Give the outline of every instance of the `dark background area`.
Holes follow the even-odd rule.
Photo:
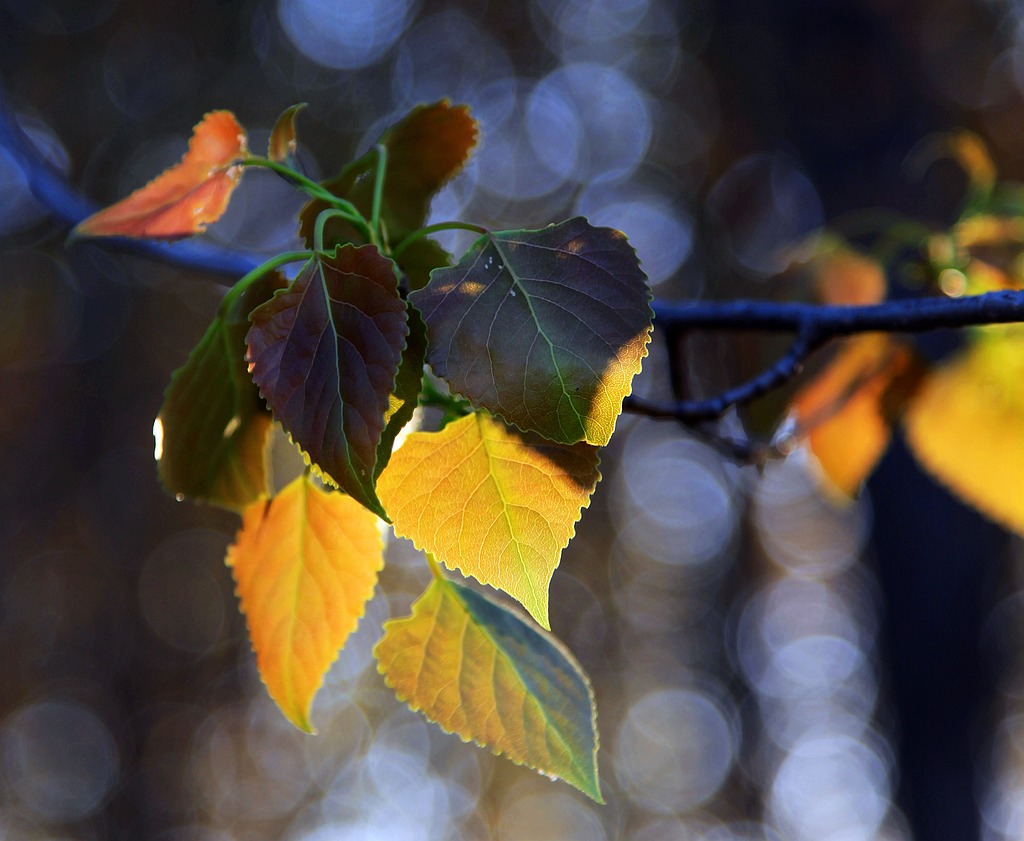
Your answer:
[[[223,557],[238,518],[167,497],[157,484],[151,430],[168,379],[206,327],[228,280],[85,244],[65,247],[67,227],[31,198],[11,156],[0,152],[0,839],[302,839],[750,839],[1010,839],[1024,837],[1024,742],[1018,648],[1024,629],[1020,545],[925,478],[898,442],[858,501],[843,504],[822,492],[801,453],[758,474],[673,426],[625,417],[602,460],[603,481],[552,583],[552,626],[592,676],[598,701],[605,807],[440,732],[400,705],[385,688],[368,654],[384,618],[404,614],[430,575],[408,543],[392,542],[380,590],[314,706],[315,738],[293,731],[267,699],[257,677]],[[0,86],[26,131],[79,191],[99,204],[120,198],[181,157],[191,127],[211,108],[234,110],[259,151],[278,113],[302,100],[300,162],[311,177],[328,177],[413,104],[446,96],[471,103],[484,135],[476,162],[435,201],[434,215],[501,227],[538,226],[579,213],[629,234],[661,298],[775,296],[794,247],[855,211],[894,210],[940,228],[956,218],[965,183],[956,165],[939,161],[922,180],[908,177],[907,157],[927,135],[966,126],[983,136],[1004,179],[1024,173],[1024,9],[1011,2],[668,2],[656,0],[488,2],[291,0],[213,3],[118,0],[0,0]],[[250,172],[210,241],[266,257],[291,245],[300,199],[266,172]],[[710,388],[770,359],[770,346],[726,339],[684,359],[691,380]],[[656,397],[668,394],[669,359],[657,335],[637,391]],[[948,336],[926,341],[925,352],[940,355],[958,340]]]

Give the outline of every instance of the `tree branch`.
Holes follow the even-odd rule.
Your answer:
[[[752,331],[800,333],[808,328],[820,337],[819,345],[827,339],[868,332],[915,332],[1024,321],[1024,291],[1005,290],[961,298],[919,298],[894,300],[872,305],[856,306],[837,306],[807,303],[786,303],[763,301],[676,303],[654,301],[655,325],[684,330]]]
[[[748,301],[683,303],[653,302],[656,325],[674,331],[699,330],[783,332],[797,333],[796,339],[779,360],[756,377],[704,400],[655,401],[636,396],[626,397],[623,410],[650,417],[674,419],[689,424],[719,418],[731,407],[746,404],[783,384],[798,374],[808,357],[831,339],[869,332],[921,332],[1024,321],[1024,291],[1006,290],[960,298],[928,298],[904,299],[863,306],[836,306],[816,304]]]
[[[748,301],[678,303],[654,300],[655,323],[667,336],[693,330],[787,332],[795,334],[794,342],[780,359],[756,377],[704,400],[656,401],[635,396],[625,398],[623,410],[655,418],[671,418],[692,425],[721,417],[729,408],[748,403],[795,377],[811,354],[831,339],[866,332],[915,332],[1024,321],[1024,291],[1000,291],[972,297],[903,299],[865,306],[836,306],[815,304]],[[70,186],[66,178],[47,161],[18,124],[0,84],[0,146],[10,154],[23,173],[32,195],[56,217],[70,225],[76,225],[98,208]],[[219,246],[197,239],[170,244],[153,241],[112,238],[102,241],[108,246],[146,256],[171,265],[239,278],[261,263],[256,255]]]

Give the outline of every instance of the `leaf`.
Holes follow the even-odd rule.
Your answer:
[[[520,428],[566,444],[582,440],[599,446],[608,443],[634,375],[639,373],[652,327],[649,289],[634,252],[621,232],[592,226],[581,217],[540,230],[491,233],[477,240],[455,267],[435,270],[427,287],[409,295],[427,322],[429,343],[427,359],[434,371],[476,406],[486,408]]]
[[[158,438],[158,471],[165,488],[173,495],[212,503],[237,511],[268,493],[266,451],[272,419],[250,376],[245,359],[249,312],[286,284],[281,274],[273,273],[259,278],[239,298],[229,297],[183,367],[175,370],[153,429]]]
[[[424,225],[433,195],[461,170],[477,142],[478,126],[465,105],[454,106],[446,99],[434,103],[416,106],[404,117],[385,131],[369,151],[345,167],[339,175],[323,184],[332,194],[348,199],[369,219],[372,209],[378,145],[386,146],[388,157],[382,200],[382,218],[391,243],[396,244],[403,238]],[[319,199],[307,204],[300,215],[300,234],[311,248],[316,217],[329,206]],[[357,242],[353,230],[340,220],[330,220],[325,227],[324,243]]]
[[[296,127],[295,123],[298,113],[306,107],[306,103],[300,103],[290,107],[279,116],[273,128],[268,146],[268,159],[282,164],[294,157],[297,147]]]
[[[232,569],[261,678],[284,715],[300,729],[314,733],[309,717],[312,703],[327,671],[364,613],[383,565],[383,545],[376,518],[351,498],[339,493],[321,490],[305,477],[298,477],[270,501],[255,502],[244,510],[242,527],[225,560]]]
[[[384,623],[384,635],[374,648],[379,670],[400,699],[449,731],[549,776],[565,780],[599,803],[603,803],[598,779],[596,710],[590,682],[575,659],[555,638],[532,627],[513,612],[459,584],[436,578],[412,607],[412,616]]]
[[[375,492],[378,453],[408,331],[406,305],[398,293],[394,264],[371,246],[342,246],[333,257],[318,255],[310,260],[291,284],[251,314],[252,327],[247,337],[251,375],[276,417],[320,474],[380,516],[387,518]]]
[[[820,374],[799,392],[793,402],[792,414],[795,425],[794,436],[806,438],[822,472],[838,490],[848,497],[855,496],[887,447],[891,437],[892,417],[900,410],[909,394],[915,370],[909,350],[893,337],[881,334],[867,334],[848,341],[839,353]]]
[[[810,268],[814,278],[816,297],[825,304],[851,306],[873,304],[885,299],[886,281],[884,269],[877,261],[857,251],[840,241],[827,241],[821,252],[812,257]]]
[[[390,460],[394,443],[400,432],[411,419],[417,407],[422,384],[426,349],[426,329],[418,312],[411,304],[407,304],[408,334],[394,388],[389,398],[388,410],[385,415],[385,425],[378,447],[375,471],[375,479],[379,476]]]
[[[83,221],[72,231],[72,236],[122,236],[136,238],[176,239],[199,233],[223,214],[244,170],[236,163],[248,155],[245,131],[229,111],[210,112],[194,129],[187,152],[181,161],[123,200],[94,214]]]
[[[984,328],[983,337],[926,378],[904,418],[908,443],[923,466],[959,497],[985,515],[1020,534],[1024,534],[1024,496],[1021,492],[1024,473],[1024,393],[1019,386],[1024,376],[1024,337],[1018,328]]]
[[[543,627],[548,628],[548,588],[552,574],[600,477],[597,449],[586,444],[558,445],[534,435],[521,435],[483,413],[474,413],[451,423],[440,431],[411,433],[379,478],[378,491],[399,536],[407,537],[450,567],[504,591],[520,602]]]
[[[403,273],[408,279],[408,289],[417,290],[423,288],[429,281],[430,273],[435,269],[450,266],[451,262],[450,255],[436,242],[426,237],[423,237],[414,241],[403,251],[398,259],[399,266]]]

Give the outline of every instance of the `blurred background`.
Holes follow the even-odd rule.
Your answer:
[[[1024,839],[1024,554],[1021,543],[961,506],[919,473],[898,440],[860,500],[845,503],[821,492],[806,455],[768,464],[762,475],[674,425],[625,416],[602,458],[603,480],[551,585],[552,625],[592,677],[598,701],[604,806],[444,733],[397,702],[377,674],[369,652],[386,617],[403,615],[430,577],[410,543],[392,541],[378,592],[315,702],[315,738],[292,729],[262,691],[222,557],[239,523],[231,514],[170,499],[157,485],[151,430],[167,381],[210,321],[227,280],[84,244],[65,249],[66,228],[33,199],[13,157],[0,148],[0,837],[4,841],[373,841],[613,841],[815,841]],[[412,105],[446,96],[471,105],[483,132],[473,164],[434,201],[433,220],[462,218],[496,228],[542,225],[577,214],[626,231],[661,299],[773,297],[779,273],[820,228],[855,210],[885,207],[940,227],[955,217],[965,182],[954,166],[936,165],[922,181],[906,178],[906,155],[928,134],[965,125],[985,138],[1004,178],[1024,175],[1024,5],[1010,0],[719,0],[238,0],[0,0],[0,83],[27,134],[78,190],[100,204],[120,198],[181,157],[191,128],[211,108],[233,109],[260,151],[279,112],[302,100],[299,162],[310,177],[329,177]],[[669,349],[657,334],[636,391],[667,398],[673,377],[706,392],[771,359],[762,337],[703,337]],[[250,171],[209,240],[263,256],[292,246],[301,198],[267,172]],[[443,243],[456,253],[467,241],[453,233]]]

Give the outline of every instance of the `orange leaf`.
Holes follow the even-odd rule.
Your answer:
[[[910,351],[888,335],[868,334],[849,341],[821,374],[798,393],[792,405],[797,437],[807,437],[809,446],[825,476],[845,495],[854,496],[887,447],[891,436],[891,415],[886,399],[896,381],[911,369]]]
[[[314,732],[308,715],[327,670],[364,613],[383,564],[383,544],[375,516],[349,496],[323,490],[300,476],[269,502],[261,500],[249,505],[243,513],[243,525],[225,559],[233,572],[261,678],[285,716],[300,729]]]
[[[844,245],[837,245],[830,250],[813,258],[811,267],[814,275],[816,296],[824,303],[834,305],[863,305],[877,303],[885,297],[886,281],[884,271],[878,262]]]
[[[92,215],[78,225],[71,234],[79,236],[123,236],[135,238],[175,239],[199,233],[223,214],[242,173],[238,160],[248,155],[245,131],[229,111],[210,112],[194,129],[187,152],[180,163],[168,169],[148,184],[121,201]]]
[[[292,106],[282,113],[274,125],[268,146],[268,158],[273,161],[283,163],[295,155],[297,149],[296,118],[299,112],[306,107],[306,103],[300,103]]]

